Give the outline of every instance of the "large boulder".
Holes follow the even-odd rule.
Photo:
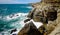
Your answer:
[[[34,22],[29,22],[31,23],[25,24],[25,25],[20,31],[18,34],[19,35],[44,35],[42,34],[41,34],[33,23]]]

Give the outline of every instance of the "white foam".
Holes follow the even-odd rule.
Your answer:
[[[28,7],[26,8],[33,8],[30,6]]]
[[[18,34],[19,31],[23,28],[25,24],[24,22],[25,18],[24,20],[13,23],[12,22],[12,26],[16,25],[16,23],[22,26],[20,28],[18,25],[17,31],[12,33],[13,34],[9,34],[9,32],[7,31],[8,32],[4,32],[3,31],[4,35],[7,35]],[[12,29],[9,30],[10,32]],[[3,34],[1,33],[0,33],[1,35]],[[26,17],[26,19],[27,19],[27,18]]]
[[[16,26],[16,23],[22,26],[20,28],[18,25],[19,30],[18,28],[17,31],[12,33],[11,35],[14,34],[18,34],[19,31],[23,28],[26,23],[25,24],[24,21],[25,19],[29,19],[25,16],[29,13],[18,13],[14,14],[14,15],[11,19],[10,16],[12,15],[9,15],[4,17],[3,16],[4,20],[8,20],[9,21],[13,19],[17,19],[18,17],[21,18],[19,21],[14,23],[14,24],[12,22],[12,26],[14,26],[15,23]],[[32,21],[35,25],[38,29],[41,25],[44,25],[40,22],[34,22],[31,18],[31,20],[27,22],[28,23]],[[19,16],[16,16],[17,15]],[[22,18],[22,16],[23,16],[23,17]],[[23,19],[23,20],[22,21],[22,19]]]
[[[12,33],[11,35],[14,34],[18,34],[18,33],[24,26],[25,24],[23,19],[21,22],[18,23],[22,26],[18,29],[17,30],[17,31]]]
[[[4,15],[3,19],[1,15],[0,18],[1,19],[8,21],[13,20],[14,18],[14,20],[23,16],[26,17],[28,13],[15,13],[17,14],[13,14],[5,16]]]
[[[19,23],[23,26],[15,32],[11,34],[16,34],[23,28],[25,24],[31,22],[32,21],[37,28],[38,28],[43,25],[41,22],[34,22],[33,20],[27,21],[29,22],[24,23],[24,20]]]

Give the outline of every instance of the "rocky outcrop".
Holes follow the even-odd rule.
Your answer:
[[[18,34],[19,35],[43,35],[43,34],[39,32],[35,25],[34,26],[33,22],[29,22],[31,23],[25,24],[25,25],[20,31]]]
[[[24,28],[22,28],[22,30],[17,34],[19,35],[56,35],[56,34],[60,35],[60,31],[59,33],[60,29],[60,0],[41,0],[41,2],[34,4],[32,4],[33,9],[30,11],[27,17],[30,19],[32,19],[36,22],[42,22],[44,24],[42,26],[37,29],[33,23],[29,23],[24,26]],[[30,20],[26,20],[25,22],[29,21]],[[31,32],[33,33],[30,33]],[[24,33],[25,33],[26,34],[24,34]]]
[[[51,32],[53,32],[55,29],[58,30],[56,29],[58,25],[60,22],[60,0],[43,0],[39,3],[37,3],[32,5],[34,9],[29,13],[28,17],[32,19],[36,22],[42,22],[43,24],[43,26],[47,32],[47,35],[51,34],[52,35]],[[41,28],[40,26],[39,30]]]

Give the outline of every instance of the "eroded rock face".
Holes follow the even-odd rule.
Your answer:
[[[48,20],[53,21],[57,19],[57,10],[56,12],[55,8],[52,7],[54,6],[45,6],[41,8],[34,8],[34,10],[29,13],[28,17],[32,19],[36,22],[40,22],[49,23],[47,22]],[[38,18],[38,19],[37,20],[37,18]]]
[[[56,27],[60,22],[60,9],[59,11],[60,7],[60,0],[43,0],[39,3],[41,4],[36,4],[32,6],[35,6],[33,10],[29,13],[28,17],[34,20],[36,22],[41,22],[45,25],[43,25],[47,31],[48,35],[49,34],[55,29],[56,29]],[[30,16],[31,17],[29,17],[29,16]],[[39,27],[39,29],[40,29],[40,28]]]
[[[33,23],[34,22],[29,22],[31,23],[25,24],[25,25],[18,34],[19,35],[44,35],[42,34],[41,34]]]
[[[59,28],[60,30],[59,26],[60,28],[59,24],[60,26],[60,0],[43,0],[39,3],[34,4],[36,5],[33,4],[33,6],[32,4],[33,8],[30,12],[27,17],[30,19],[32,19],[36,22],[42,22],[44,24],[39,28],[37,29],[31,21],[30,23],[25,25],[23,29],[17,34],[20,35],[55,35],[55,33],[59,30],[60,32]],[[31,32],[32,32],[32,33],[31,34]],[[44,34],[45,33],[47,34]]]

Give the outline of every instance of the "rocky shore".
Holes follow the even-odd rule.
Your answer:
[[[22,31],[19,31],[18,35],[60,35],[60,0],[41,0],[41,2],[33,4],[32,5],[33,8],[29,13],[27,17],[30,19],[28,21],[27,19],[24,21],[26,24],[25,25],[21,30]],[[38,28],[36,28],[36,27],[33,23],[33,22],[28,23],[28,25],[26,22],[30,21],[32,19],[36,22],[42,22],[43,25]]]

